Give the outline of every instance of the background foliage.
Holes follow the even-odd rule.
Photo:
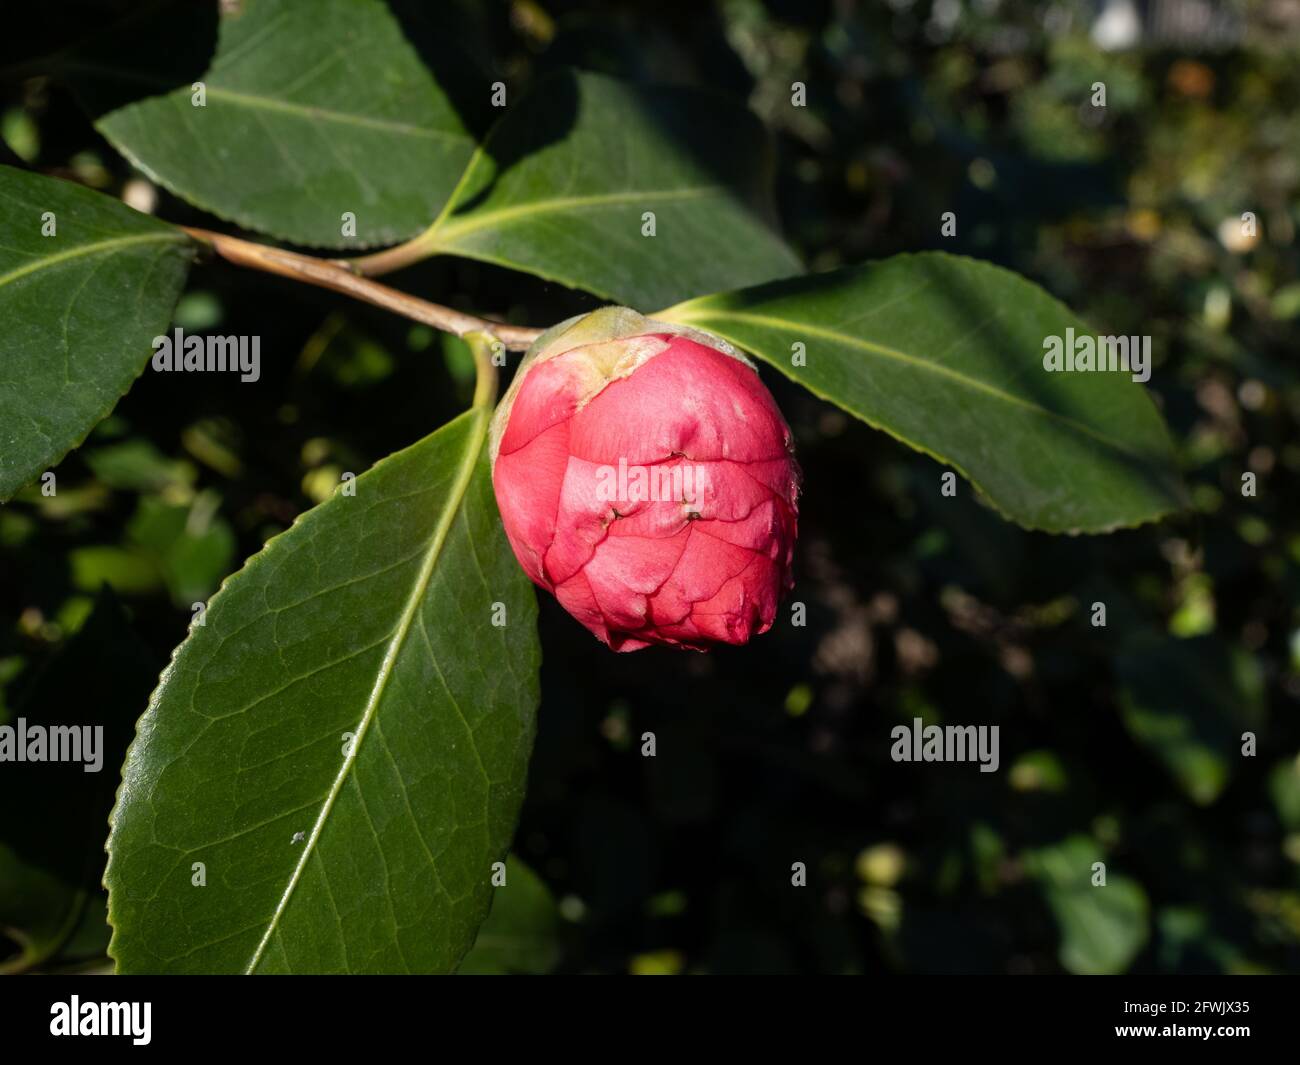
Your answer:
[[[713,4],[501,3],[466,6],[460,42],[510,85],[525,88],[565,64],[630,80],[705,86],[747,101],[775,133],[776,204],[786,238],[816,270],[933,247],[988,259],[1033,277],[1104,333],[1153,335],[1157,361],[1150,387],[1174,433],[1194,505],[1184,517],[1098,539],[1019,531],[969,496],[938,497],[938,466],[768,373],[807,472],[795,597],[809,605],[809,624],[711,655],[607,655],[551,601],[541,602],[542,695],[536,748],[515,849],[525,890],[493,910],[467,971],[1274,971],[1300,968],[1300,432],[1295,320],[1300,314],[1299,30],[1250,5],[1235,37],[1148,39],[1138,49],[1104,52],[1090,39],[1091,6],[990,3],[819,4],[745,1]],[[60,470],[58,497],[28,492],[0,511],[0,715],[54,699],[130,729],[154,675],[186,633],[190,606],[338,483],[463,411],[473,387],[470,360],[459,342],[289,283],[214,266],[197,272],[175,318],[184,329],[262,335],[263,381],[147,374]],[[107,934],[95,881],[102,835],[53,820],[42,836],[15,810],[100,809],[104,796],[68,799],[35,779],[6,801],[0,828],[0,893],[16,927],[9,964],[102,967]],[[218,228],[223,224],[146,183],[116,154],[63,86],[16,67],[3,85],[0,136],[21,161],[132,201],[155,195],[165,218]],[[402,273],[401,287],[459,306],[542,325],[599,304],[594,297],[482,263],[441,257]],[[1001,725],[1002,771],[892,763],[888,729],[913,719]],[[118,4],[52,4],[49,26],[0,45],[3,64],[112,17]],[[1107,892],[1079,888],[1075,869],[1102,857],[1110,870]],[[108,636],[120,684],[87,683]],[[951,209],[960,219],[956,239],[940,239],[938,217]],[[1239,238],[1243,210],[1259,214],[1260,238]],[[1109,88],[1103,115],[1085,105],[1097,80]],[[808,84],[808,108],[787,106],[793,80]],[[809,887],[790,887],[791,862],[807,862]],[[1256,758],[1239,756],[1245,728],[1260,736]],[[1089,625],[1089,605],[1107,602],[1107,628]],[[658,757],[639,757],[644,731],[656,732]],[[1241,497],[1243,471],[1258,474],[1258,496]]]

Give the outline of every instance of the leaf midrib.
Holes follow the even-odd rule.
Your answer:
[[[123,237],[119,237],[82,245],[46,256],[41,257],[32,262],[16,268],[0,276],[0,287],[35,272],[74,259],[132,245],[148,243],[183,243],[187,238],[181,233],[151,233]]]
[[[288,100],[281,100],[269,95],[258,95],[225,88],[208,82],[204,88],[208,97],[223,99],[253,109],[273,110],[303,118],[324,120],[340,124],[379,129],[413,137],[458,140],[472,146],[474,140],[468,133],[417,126],[388,119],[379,119]],[[124,81],[165,87],[174,83],[154,77],[143,76],[96,64],[71,63],[60,67],[61,71],[112,76]],[[190,90],[181,88],[174,95],[178,100],[189,96]],[[106,119],[133,104],[127,104],[103,117]]]
[[[336,800],[359,753],[363,741],[385,691],[397,659],[428,586],[451,527],[457,516],[473,476],[486,434],[487,411],[483,409],[470,410],[472,442],[466,449],[446,507],[439,519],[417,578],[391,637],[348,755],[344,759],[279,902],[268,923],[266,929],[245,970],[245,975],[252,974],[264,954],[295,891]]]
[[[950,378],[970,390],[984,392],[1007,403],[1056,420],[1122,454],[1145,461],[1148,456],[1128,448],[1085,423],[942,365],[936,364],[899,350],[821,326],[750,313],[728,310],[691,314],[686,304],[660,313],[659,317],[670,320],[704,322],[735,320],[801,334],[822,336],[840,343],[914,366],[929,373]],[[735,341],[744,344],[739,338],[731,337]]]
[[[465,133],[411,125],[393,120],[376,118],[328,109],[318,106],[245,93],[210,85],[206,89],[210,97],[227,100],[248,108],[274,111],[309,120],[323,120],[339,124],[381,130],[415,138],[452,140],[472,145],[474,141]]]
[[[464,234],[522,217],[559,213],[576,208],[608,206],[644,201],[650,199],[660,202],[705,198],[711,195],[726,194],[726,190],[720,186],[694,186],[682,189],[660,190],[639,190],[583,196],[557,197],[529,202],[462,216],[463,220],[439,221],[430,229],[429,238],[435,245],[449,247],[448,241]]]

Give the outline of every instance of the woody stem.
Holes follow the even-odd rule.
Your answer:
[[[533,327],[513,326],[487,320],[418,298],[358,275],[345,261],[321,259],[193,227],[182,227],[185,232],[224,259],[237,265],[278,275],[336,291],[460,337],[477,332],[493,336],[509,350],[525,350],[543,330]],[[495,380],[495,369],[489,361],[488,368]],[[484,377],[480,371],[480,386]]]

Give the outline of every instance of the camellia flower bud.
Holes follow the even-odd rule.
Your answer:
[[[631,651],[656,643],[703,650],[715,643],[741,644],[772,626],[781,595],[792,586],[790,567],[796,534],[799,476],[789,429],[752,364],[723,340],[694,329],[648,319],[626,308],[610,307],[558,324],[535,341],[493,419],[490,441],[494,487],[506,532],[519,562],[535,583],[554,594],[564,608],[615,651]]]

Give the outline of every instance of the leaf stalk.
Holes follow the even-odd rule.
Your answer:
[[[477,377],[473,405],[474,409],[483,409],[490,410],[495,403],[498,389],[498,375],[493,357],[502,341],[487,331],[472,331],[461,337],[469,346],[474,357]]]

